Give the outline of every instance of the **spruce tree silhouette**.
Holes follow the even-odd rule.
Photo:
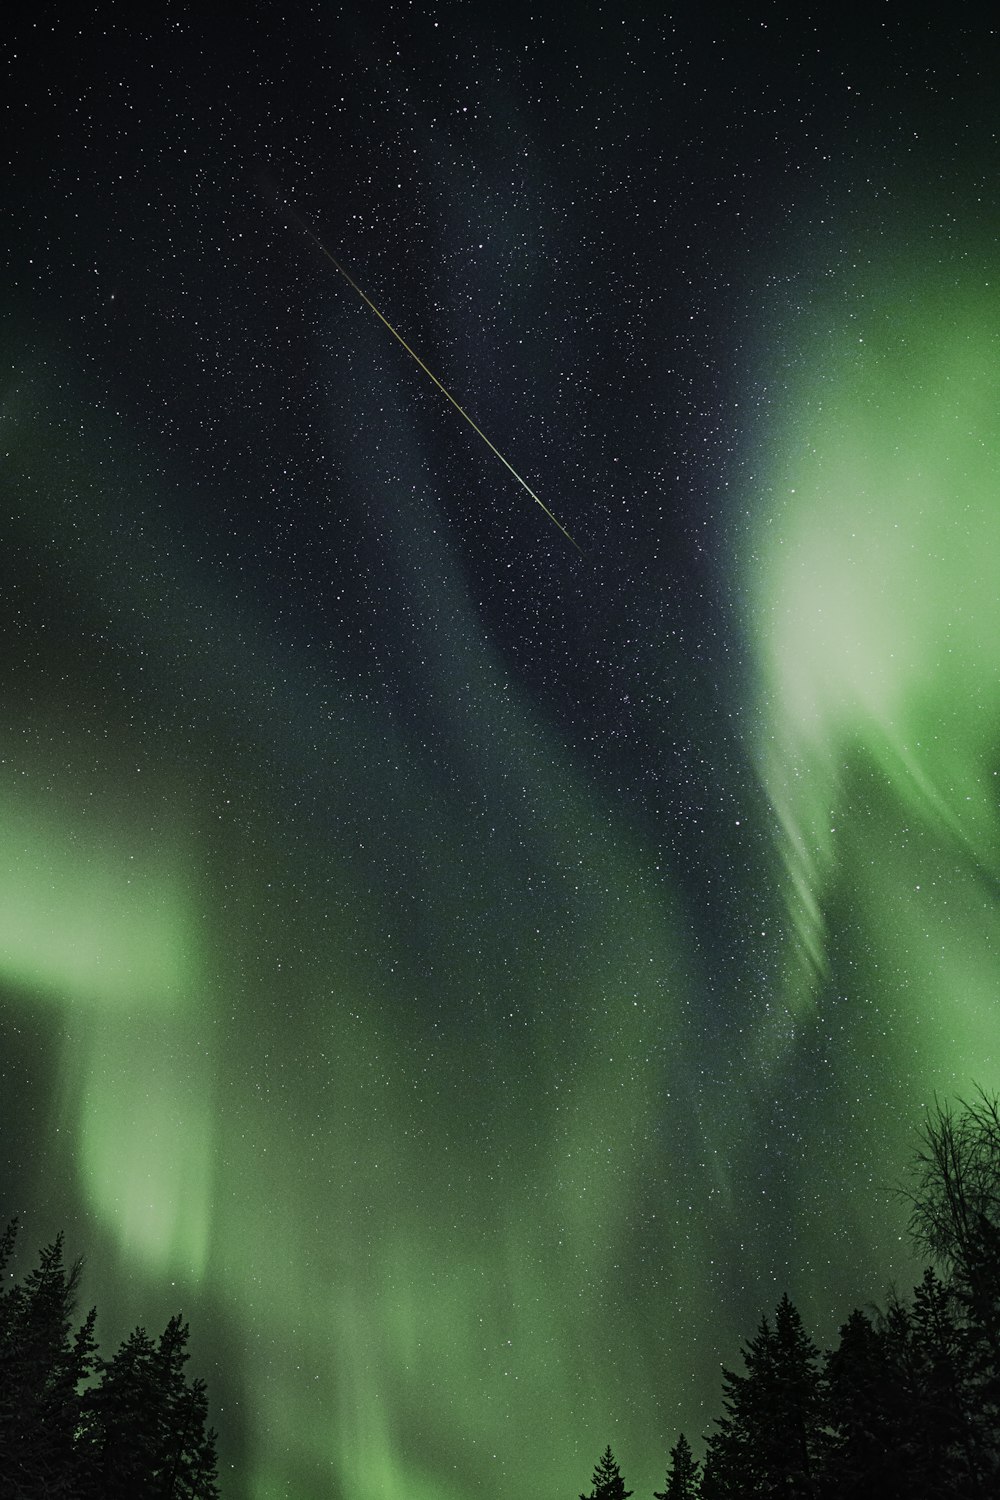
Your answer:
[[[899,1461],[901,1419],[909,1417],[901,1408],[896,1381],[897,1374],[884,1329],[877,1327],[867,1315],[856,1308],[841,1328],[838,1346],[825,1357],[822,1385],[824,1415],[830,1437],[826,1468],[833,1483],[828,1489],[846,1500],[866,1500],[877,1493],[887,1500],[902,1500],[907,1484],[904,1468]]]
[[[105,1500],[127,1500],[136,1494],[216,1500],[215,1434],[206,1429],[207,1401],[204,1381],[186,1382],[183,1367],[187,1359],[188,1328],[178,1315],[171,1319],[156,1345],[141,1327],[136,1329],[109,1360],[101,1362],[102,1379],[90,1396],[89,1411],[93,1422],[88,1496]]]
[[[589,1497],[581,1493],[580,1500],[625,1500],[634,1492],[624,1489],[624,1482],[609,1444],[594,1470],[592,1480],[593,1489]]]
[[[699,1462],[693,1458],[692,1451],[685,1435],[681,1433],[676,1444],[669,1452],[670,1463],[664,1492],[654,1492],[654,1500],[699,1500]]]
[[[77,1473],[77,1438],[83,1423],[84,1398],[78,1388],[95,1367],[94,1313],[93,1309],[75,1334],[70,1334],[82,1264],[78,1259],[67,1271],[63,1261],[62,1235],[41,1251],[37,1268],[0,1296],[0,1474],[15,1494],[40,1495],[71,1493]],[[0,1241],[0,1269],[7,1265],[16,1245],[17,1220],[8,1225]]]
[[[780,1495],[790,1500],[812,1500],[816,1496],[824,1442],[822,1429],[818,1369],[818,1351],[805,1333],[798,1312],[785,1295],[777,1307],[773,1330],[766,1317],[741,1353],[748,1373],[743,1376],[724,1370],[724,1416],[716,1420],[717,1431],[709,1437],[701,1494],[708,1500],[742,1500],[745,1495]]]
[[[215,1434],[207,1428],[208,1405],[205,1382],[184,1377],[189,1331],[179,1316],[172,1318],[156,1343],[139,1327],[107,1361],[97,1356],[94,1333],[96,1313],[93,1309],[74,1334],[72,1324],[83,1262],[64,1267],[62,1235],[40,1252],[39,1264],[20,1283],[0,1292],[0,1499],[54,1500],[217,1500]],[[16,1245],[17,1223],[12,1221],[0,1237],[0,1272],[8,1265]]]

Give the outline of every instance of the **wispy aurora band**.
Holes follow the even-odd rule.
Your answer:
[[[125,795],[80,774],[70,796],[46,767],[41,798],[10,775],[0,778],[0,821],[4,836],[0,862],[0,977],[44,1009],[61,1008],[65,1016],[61,1097],[55,1104],[55,1119],[70,1126],[80,1184],[98,1219],[110,1229],[124,1257],[158,1277],[173,1273],[196,1280],[206,1269],[211,1212],[212,1086],[208,1037],[189,1051],[182,1038],[196,1032],[200,969],[188,850],[182,847],[171,789],[161,783],[137,806]],[[44,1156],[43,1175],[52,1173],[52,1159]]]
[[[674,1096],[673,1140],[693,1134],[685,1080],[683,947],[649,855],[611,817],[557,739],[540,724],[486,641],[448,555],[427,537],[420,572],[435,571],[442,607],[462,620],[434,668],[440,710],[482,789],[513,783],[488,842],[470,841],[463,813],[440,811],[440,789],[399,730],[342,709],[321,748],[325,795],[338,800],[337,767],[358,765],[380,816],[402,794],[412,826],[389,823],[384,842],[403,864],[443,841],[450,875],[465,891],[457,942],[455,895],[413,871],[425,925],[448,960],[425,983],[393,942],[386,911],[325,837],[292,852],[266,789],[275,763],[286,773],[299,754],[294,700],[260,712],[291,665],[269,663],[266,626],[249,650],[217,630],[235,611],[216,607],[209,651],[199,652],[198,584],[145,513],[135,543],[108,553],[144,486],[135,454],[112,462],[103,436],[101,486],[81,484],[80,466],[46,442],[43,410],[8,433],[34,503],[23,519],[31,555],[53,553],[99,619],[119,606],[123,578],[131,585],[123,615],[146,622],[141,641],[151,679],[204,677],[205,662],[248,713],[246,765],[224,764],[227,781],[253,788],[252,843],[238,846],[238,881],[204,839],[220,813],[210,770],[179,796],[169,737],[145,737],[138,757],[117,690],[88,689],[115,727],[113,753],[64,734],[73,713],[59,678],[40,720],[56,749],[37,804],[12,784],[7,807],[21,819],[6,881],[26,902],[5,977],[66,1017],[58,1123],[73,1134],[79,1192],[139,1286],[175,1280],[197,1325],[199,1292],[221,1303],[250,1345],[244,1361],[251,1451],[237,1490],[262,1498],[287,1494],[290,1475],[328,1471],[360,1497],[460,1497],[486,1482],[501,1492],[511,1459],[527,1443],[555,1483],[579,1466],[579,1428],[630,1430],[636,1452],[656,1422],[663,1387],[648,1380],[623,1419],[616,1394],[636,1346],[579,1361],[580,1338],[597,1339],[621,1280],[635,1201],[658,1176],[665,1096]],[[290,865],[302,886],[321,885],[330,915],[308,921],[289,899],[275,909],[267,892],[286,883]],[[697,1227],[668,1249],[672,1282],[693,1288],[706,1248]],[[267,1044],[275,998],[326,1022]],[[93,1300],[146,1318],[141,1297],[111,1276]],[[445,987],[448,1023],[429,1054],[423,1010]],[[542,906],[523,887],[538,869],[556,898]],[[523,902],[509,929],[494,919],[515,887]],[[507,974],[508,1009],[483,988]],[[494,1017],[499,1049],[477,1018],[484,1005]],[[511,1120],[532,1121],[512,1151]],[[104,799],[97,818],[86,799],[95,782]],[[533,830],[530,851],[520,854],[521,819]]]
[[[780,999],[758,1036],[761,1056],[780,1057],[813,1019],[825,984],[842,989],[857,1025],[859,995],[880,1011],[884,1045],[906,1074],[944,1092],[999,1082],[1000,999],[997,898],[1000,856],[1000,311],[987,260],[937,251],[903,252],[886,273],[845,275],[797,329],[800,379],[792,377],[756,506],[745,573],[764,712],[757,761],[779,824],[791,942]],[[843,960],[838,975],[830,974],[835,950]]]
[[[604,1440],[649,1463],[699,1357],[698,1331],[718,1314],[705,1267],[735,1250],[738,1179],[694,1144],[686,1076],[698,1051],[685,1032],[685,997],[697,987],[671,898],[650,856],[597,797],[567,751],[505,677],[455,576],[432,550],[419,567],[441,567],[440,594],[463,623],[436,667],[443,713],[464,691],[472,708],[449,725],[483,778],[509,776],[536,836],[530,859],[573,919],[539,939],[533,901],[501,932],[491,914],[523,877],[511,840],[471,850],[466,828],[417,811],[397,854],[403,861],[441,840],[479,902],[480,957],[449,951],[453,972],[437,976],[457,1017],[479,979],[513,954],[517,991],[550,1004],[534,1035],[506,1031],[496,1079],[477,1077],[477,1115],[462,1110],[462,1086],[487,1055],[458,1025],[419,1071],[420,1009],[397,1005],[414,976],[386,933],[385,910],[347,863],[338,869],[324,922],[267,905],[268,880],[281,865],[282,829],[274,807],[255,810],[253,862],[238,886],[194,834],[218,814],[209,786],[195,787],[181,817],[166,738],[134,787],[103,771],[101,817],[80,816],[80,782],[53,767],[44,801],[4,782],[9,857],[0,894],[17,917],[3,951],[6,980],[66,1017],[62,1091],[53,1113],[73,1130],[79,1193],[131,1269],[222,1301],[249,1348],[246,1401],[259,1442],[239,1483],[256,1500],[278,1500],[298,1475],[325,1463],[355,1500],[466,1500],[471,1493],[501,1496],[518,1453],[556,1494],[585,1475]],[[792,943],[782,989],[750,1030],[758,1060],[736,1060],[733,1076],[754,1092],[760,1060],[776,1071],[823,1014],[835,982],[885,1081],[885,1126],[907,1132],[910,1109],[933,1088],[995,1078],[997,611],[997,322],[984,293],[895,265],[893,283],[818,315],[778,428],[766,439],[772,470],[756,494],[744,575],[756,646],[761,776],[777,814]],[[123,530],[109,505],[88,552],[54,501],[70,488],[43,421],[24,420],[14,445],[52,506],[29,522],[86,589],[114,598],[126,573],[102,574],[104,539]],[[412,808],[432,808],[436,786],[401,733],[345,710],[321,751],[332,766],[361,766],[374,799],[406,780]],[[156,637],[198,640],[190,576],[141,588],[170,550],[164,538],[126,570],[136,612]],[[260,1032],[274,993],[323,1017],[331,1092],[321,1086],[311,1041],[265,1050]],[[212,636],[212,664],[236,701],[293,673],[266,662],[266,625],[246,650]],[[665,1271],[656,1285],[625,1278],[635,1206],[646,1192],[655,1206]],[[299,753],[294,700],[265,729],[257,702],[251,786]],[[425,924],[440,944],[455,922],[455,897],[435,886],[423,893]],[[297,847],[302,886],[331,884],[324,852]],[[829,1255],[821,1224],[803,1222],[793,1254]],[[836,1055],[845,1094],[864,1046]],[[608,1306],[634,1320],[609,1348]],[[511,1119],[530,1119],[531,1129],[511,1144]],[[208,660],[191,647],[190,681]],[[748,1130],[731,1155],[756,1151]],[[626,1283],[635,1307],[614,1302]]]

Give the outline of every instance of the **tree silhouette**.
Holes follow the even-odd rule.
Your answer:
[[[194,1497],[215,1500],[215,1434],[206,1429],[207,1399],[204,1381],[186,1382],[183,1370],[187,1357],[188,1328],[178,1316],[171,1319],[156,1345],[140,1327],[125,1340],[110,1360],[101,1362],[102,1380],[89,1397],[88,1409],[91,1419],[89,1493],[104,1500],[125,1500],[138,1494],[161,1497]]]
[[[207,1395],[203,1380],[187,1381],[184,1374],[189,1330],[179,1316],[172,1318],[155,1345],[142,1328],[135,1330],[108,1361],[97,1357],[94,1333],[96,1313],[93,1309],[74,1334],[72,1324],[82,1262],[64,1267],[62,1235],[40,1253],[38,1267],[0,1296],[0,1494],[20,1497],[65,1497],[70,1500],[217,1500],[215,1434],[207,1429]],[[0,1236],[0,1271],[10,1262],[18,1226],[14,1220]],[[96,1373],[97,1384],[85,1384]]]
[[[841,1328],[839,1345],[826,1356],[823,1375],[823,1410],[830,1437],[827,1459],[828,1492],[850,1500],[865,1500],[876,1493],[888,1500],[900,1500],[906,1492],[906,1475],[899,1461],[900,1417],[909,1415],[900,1411],[897,1376],[890,1357],[890,1342],[886,1332],[861,1311],[855,1309]]]
[[[920,1130],[920,1145],[904,1195],[911,1206],[911,1234],[936,1260],[908,1300],[892,1295],[884,1311],[852,1311],[823,1362],[787,1295],[741,1350],[745,1374],[723,1371],[723,1408],[700,1464],[683,1433],[670,1451],[665,1487],[653,1500],[985,1500],[1000,1493],[1000,1101],[981,1093],[956,1109],[937,1103]],[[138,1326],[108,1359],[97,1355],[94,1309],[74,1327],[82,1262],[65,1265],[62,1235],[40,1252],[37,1266],[20,1281],[0,1280],[0,1500],[218,1500],[215,1443],[204,1380],[187,1378],[189,1328],[178,1313],[155,1341]],[[610,1445],[593,1470],[591,1493],[579,1500],[630,1500]],[[17,1220],[0,1233],[0,1274],[7,1268],[16,1247]]]
[[[1000,1099],[978,1090],[972,1102],[959,1101],[959,1111],[937,1100],[919,1133],[921,1143],[911,1169],[912,1187],[902,1192],[911,1209],[910,1230],[917,1245],[931,1253],[949,1272],[952,1286],[992,1356],[994,1365],[1000,1368]]]
[[[55,1495],[69,1491],[76,1471],[77,1435],[82,1423],[83,1399],[78,1388],[95,1367],[94,1310],[73,1335],[71,1331],[82,1261],[66,1269],[63,1260],[63,1240],[61,1235],[41,1252],[38,1266],[0,1298],[0,1470],[23,1494]],[[14,1250],[18,1223],[11,1221],[0,1242],[0,1264],[6,1264]]]
[[[669,1452],[670,1463],[664,1492],[654,1492],[654,1500],[698,1500],[699,1490],[699,1462],[693,1458],[692,1451],[685,1435],[681,1433],[676,1444]]]
[[[817,1493],[823,1445],[817,1349],[805,1333],[798,1312],[785,1295],[777,1307],[773,1330],[766,1317],[741,1353],[747,1372],[743,1377],[727,1370],[723,1372],[725,1416],[716,1420],[717,1431],[709,1438],[702,1494],[715,1500],[742,1500],[743,1495],[780,1495],[791,1500],[811,1500]]]
[[[596,1466],[592,1476],[593,1489],[590,1496],[581,1495],[579,1500],[626,1500],[633,1492],[624,1489],[624,1482],[609,1445]]]
[[[960,1434],[958,1441],[970,1480],[991,1492],[1000,1487],[1000,1100],[978,1089],[971,1101],[959,1100],[957,1110],[937,1100],[920,1131],[920,1146],[910,1172],[911,1185],[902,1194],[911,1207],[910,1230],[917,1244],[935,1257],[946,1273],[946,1285],[955,1322],[962,1374],[961,1415],[948,1414]]]

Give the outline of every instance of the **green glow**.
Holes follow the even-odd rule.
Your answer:
[[[356,1500],[499,1500],[531,1475],[544,1493],[577,1493],[609,1438],[637,1492],[651,1491],[678,1430],[716,1409],[719,1357],[732,1360],[731,1286],[758,1307],[792,1257],[821,1298],[832,1258],[893,1271],[880,1182],[867,1202],[858,1182],[904,1158],[914,1099],[995,1070],[996,676],[991,660],[1000,622],[990,563],[998,548],[995,322],[974,295],[925,286],[916,272],[892,294],[823,316],[772,442],[770,471],[756,496],[744,574],[756,653],[759,770],[775,810],[791,949],[778,996],[748,978],[749,1011],[719,993],[735,1039],[721,1065],[701,1027],[711,1008],[680,893],[621,808],[603,797],[485,640],[456,563],[430,534],[399,548],[434,608],[426,693],[460,793],[377,693],[350,701],[334,655],[321,669],[278,650],[264,622],[186,568],[150,520],[110,561],[101,553],[133,503],[135,455],[86,493],[89,543],[64,507],[60,451],[26,407],[10,445],[52,501],[23,520],[29,548],[57,555],[94,613],[124,606],[151,668],[144,710],[197,706],[201,782],[178,789],[174,744],[134,733],[117,684],[93,672],[94,717],[117,748],[90,773],[94,750],[51,684],[33,728],[61,745],[49,764],[13,751],[4,785],[4,976],[22,1006],[60,1015],[65,1041],[38,1171],[69,1135],[79,1200],[120,1256],[94,1300],[137,1322],[149,1286],[181,1284],[194,1328],[217,1312],[231,1336],[249,1447],[233,1492],[268,1500],[324,1482]],[[829,1096],[800,1107],[801,1150],[787,1166],[789,1246],[773,1246],[775,1205],[749,1201],[784,1063],[820,1041],[829,1047]],[[289,809],[284,780],[315,793],[315,825]],[[843,1296],[882,1295],[851,1280]]]
[[[186,1285],[195,1285],[206,1271],[212,1213],[214,1144],[213,1070],[201,1028],[193,1024],[180,1034],[175,1022],[156,1017],[103,1016],[85,1026],[70,1025],[65,1072],[67,1088],[78,1096],[78,1165],[89,1201],[102,1223],[111,1230],[126,1261],[136,1260],[158,1277],[178,1278]]]
[[[3,914],[0,972],[8,981],[43,995],[72,998],[74,1006],[105,1010],[130,1010],[139,1004],[147,1011],[171,1011],[189,1002],[194,966],[194,931],[174,829],[134,826],[117,837],[108,831],[106,812],[51,796],[30,799],[8,779],[0,784],[0,817],[4,833],[0,873],[0,908]]]
[[[242,765],[224,712],[203,731],[213,750],[203,783],[172,790],[174,743],[142,741],[141,777],[128,768],[132,734],[116,688],[95,672],[96,715],[117,746],[91,774],[88,741],[68,729],[33,801],[12,792],[9,891],[23,894],[6,976],[63,1018],[65,1042],[40,1169],[68,1135],[81,1203],[119,1253],[92,1299],[127,1323],[150,1318],[143,1298],[176,1283],[195,1329],[218,1313],[232,1335],[248,1449],[232,1492],[267,1499],[320,1486],[364,1500],[454,1500],[508,1492],[529,1453],[540,1485],[553,1493],[586,1478],[609,1435],[658,1472],[674,1425],[663,1413],[689,1398],[693,1309],[714,1316],[702,1273],[726,1226],[724,1162],[706,1179],[688,1165],[701,1137],[690,1111],[692,961],[658,860],[596,791],[486,642],[456,562],[428,537],[419,573],[450,627],[428,670],[442,725],[492,804],[489,818],[470,835],[469,810],[374,700],[370,711],[346,708],[336,677],[323,688],[339,712],[321,717],[307,701],[302,739],[319,746],[329,810],[307,836],[269,792],[274,765],[297,766],[297,703],[259,711],[304,664],[276,660],[249,615],[227,634],[234,608],[171,565],[171,542],[149,520],[114,567],[100,547],[122,532],[114,473],[105,465],[105,488],[86,491],[87,516],[100,515],[92,543],[69,510],[37,506],[23,524],[37,552],[55,546],[91,609],[116,608],[127,579],[126,609],[148,625],[150,697],[163,693],[161,652],[182,681],[202,682],[207,658],[228,702],[250,700]],[[61,461],[28,411],[10,444],[47,495],[62,495]],[[131,505],[138,459],[121,460],[121,505]],[[362,810],[370,852],[339,832]],[[154,604],[147,579],[156,560],[159,577],[178,577]],[[37,722],[72,721],[55,697]],[[654,1275],[636,1244],[645,1234],[656,1246]],[[101,814],[77,811],[92,791]],[[239,787],[227,802],[206,787]],[[197,643],[188,662],[175,639]],[[214,626],[200,655],[204,617]],[[714,1389],[713,1365],[697,1387]]]
[[[1000,873],[997,760],[1000,695],[995,663],[1000,617],[995,561],[1000,555],[1000,312],[987,276],[965,265],[960,276],[910,262],[902,254],[889,281],[860,277],[821,307],[802,339],[812,371],[790,392],[757,504],[747,592],[767,716],[758,748],[761,770],[779,822],[794,950],[783,984],[784,1014],[805,1020],[831,973],[831,947],[843,950],[843,933],[831,933],[830,911],[839,904],[855,935],[851,963],[880,989],[895,1054],[923,1081],[942,1088],[974,1075],[988,1085],[997,1073],[995,881]],[[850,972],[841,968],[835,984],[851,986]]]
[[[29,779],[46,789],[32,799],[8,777],[0,790],[4,841],[0,878],[0,908],[3,912],[0,976],[16,993],[38,997],[65,1012],[60,1119],[70,1125],[77,1143],[77,1169],[89,1203],[123,1251],[154,1272],[198,1280],[206,1265],[212,1150],[212,1104],[206,1042],[192,1009],[198,996],[198,958],[190,891],[175,815],[164,821],[160,789],[132,804],[120,782],[113,803],[70,794],[46,773]]]
[[[625,1349],[582,1361],[579,1354],[620,1299],[621,1261],[641,1184],[653,1184],[666,1223],[671,1187],[663,1184],[655,1131],[664,1082],[680,1069],[682,1020],[664,1009],[660,975],[677,961],[677,942],[638,870],[642,859],[620,834],[621,856],[602,851],[589,871],[574,857],[581,837],[599,839],[600,820],[578,791],[558,747],[523,731],[506,748],[562,810],[543,827],[554,865],[570,863],[596,944],[573,993],[564,973],[559,1016],[520,1018],[520,1026],[553,1025],[561,1037],[566,1079],[560,1089],[543,1088],[529,1047],[522,1074],[509,1050],[500,1055],[501,1081],[483,1072],[479,1035],[467,1056],[447,1036],[429,1074],[416,1069],[394,984],[384,965],[350,962],[330,931],[316,936],[322,956],[309,955],[308,969],[338,977],[329,999],[335,1086],[324,1113],[310,1108],[311,1085],[300,1078],[295,1116],[236,1113],[223,1123],[228,1171],[236,1182],[253,1182],[253,1202],[295,1205],[261,1236],[245,1233],[250,1204],[222,1197],[217,1210],[218,1274],[250,1323],[262,1322],[270,1358],[257,1377],[251,1400],[262,1416],[253,1492],[263,1497],[280,1490],[273,1452],[288,1449],[309,1472],[327,1471],[360,1500],[466,1496],[484,1481],[499,1492],[519,1446],[528,1445],[547,1485],[555,1490],[575,1461],[566,1451],[578,1431],[622,1418],[608,1386],[608,1362],[635,1357]],[[662,1381],[650,1381],[626,1416],[638,1449],[663,1397]],[[674,1251],[670,1274],[694,1296],[705,1245],[698,1236]],[[493,1125],[472,1124],[461,1103],[465,1071],[472,1069],[482,1099],[496,1098]],[[303,1159],[302,1117],[315,1121],[316,1149]],[[553,941],[539,958],[557,969],[571,958]],[[648,1288],[647,1317],[662,1320],[662,1289]],[[445,925],[452,898],[445,896],[432,920]],[[377,910],[369,911],[371,949],[377,952]],[[531,1120],[511,1150],[512,1121]],[[330,1208],[318,1219],[307,1206],[327,1199]],[[281,1285],[281,1303],[271,1304],[266,1288]],[[478,980],[495,970],[487,953]],[[604,889],[619,897],[607,910]]]

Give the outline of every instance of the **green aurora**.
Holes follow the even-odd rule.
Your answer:
[[[187,786],[168,737],[149,756],[100,660],[90,666],[103,685],[85,711],[73,682],[51,674],[4,758],[3,971],[25,1017],[43,1006],[60,1017],[61,1062],[38,1169],[66,1151],[81,1205],[129,1275],[136,1306],[167,1278],[202,1315],[225,1323],[250,1375],[236,1399],[253,1420],[240,1492],[262,1500],[288,1493],[296,1474],[327,1470],[355,1500],[502,1494],[525,1446],[550,1492],[587,1463],[589,1436],[611,1432],[617,1452],[647,1455],[714,1400],[714,1368],[731,1326],[718,1292],[734,1276],[763,1304],[782,1273],[759,1234],[745,1188],[768,1104],[758,1083],[723,1095],[715,1118],[693,1109],[689,1079],[699,1044],[686,998],[699,978],[672,890],[645,849],[532,712],[477,629],[446,556],[430,557],[461,627],[462,659],[437,662],[469,695],[457,731],[485,777],[509,782],[508,823],[471,842],[411,744],[362,706],[342,711],[316,753],[343,778],[342,799],[406,800],[407,834],[392,846],[396,891],[418,893],[387,921],[388,851],[323,850],[279,810],[272,761],[291,753],[295,704],[278,705],[251,748],[232,748],[213,785]],[[995,1084],[998,678],[998,320],[990,288],[920,274],[919,266],[889,289],[857,287],[804,338],[803,375],[770,433],[752,494],[743,568],[754,649],[759,773],[774,815],[786,956],[778,989],[736,1028],[723,1069],[733,1081],[762,1058],[778,1098],[804,1048],[828,1058],[830,1083],[802,1122],[801,1155],[792,1172],[789,1264],[808,1268],[795,1292],[827,1326],[840,1307],[823,1299],[867,1264],[894,1270],[901,1251],[878,1181],[859,1199],[857,1164],[871,1177],[906,1153],[907,1101],[975,1079]],[[46,388],[39,381],[6,428],[36,501],[23,535],[39,565],[65,569],[78,622],[114,619],[106,569],[67,509],[67,451],[42,451]],[[200,583],[178,564],[152,603],[146,561],[162,552],[151,508],[133,532],[133,585],[119,607],[146,619],[152,673],[194,671],[198,642],[166,661],[177,615],[196,623]],[[220,677],[246,677],[255,624],[248,614],[214,652]],[[87,490],[109,527],[141,460]],[[273,997],[307,1018],[308,1048],[266,1019]],[[515,892],[520,917],[499,931],[490,915]],[[98,1284],[95,1296],[130,1317],[129,1298]],[[876,1115],[865,1081],[874,1067],[885,1088]],[[526,816],[535,830],[529,851],[516,834]],[[221,714],[212,735],[239,737]],[[655,1274],[639,1276],[656,1238]]]
[[[782,1015],[808,1016],[831,971],[829,913],[834,907],[881,978],[886,1018],[902,1056],[912,1056],[919,1074],[957,1082],[995,1061],[995,898],[998,878],[997,733],[1000,716],[996,648],[1000,633],[998,465],[1000,433],[1000,313],[987,266],[921,270],[900,258],[889,277],[842,287],[838,320],[825,302],[804,339],[810,367],[778,423],[754,520],[746,574],[762,704],[757,762],[779,823],[792,947],[782,998]]]

